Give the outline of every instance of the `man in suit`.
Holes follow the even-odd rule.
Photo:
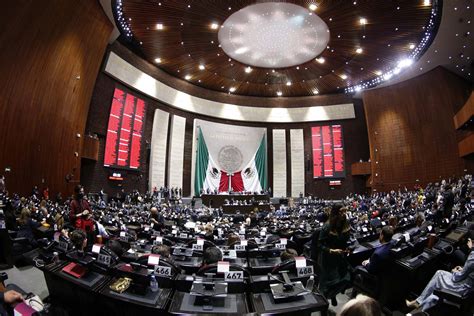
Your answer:
[[[474,290],[474,251],[472,251],[473,243],[469,238],[468,242],[468,246],[471,250],[471,251],[463,267],[459,266],[455,267],[451,272],[440,270],[436,272],[419,297],[413,301],[406,301],[407,306],[413,308],[417,308],[421,307],[423,312],[424,311],[437,304],[439,298],[433,294],[434,290],[440,290],[445,289],[457,292],[462,295],[466,294]]]
[[[391,242],[394,231],[392,225],[383,227],[379,236],[379,240],[381,244],[381,246],[377,248],[369,259],[362,262],[362,264],[370,274],[381,274],[387,268],[387,264],[391,258],[390,251],[392,247],[392,243]]]

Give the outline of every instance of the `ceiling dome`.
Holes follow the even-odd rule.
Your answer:
[[[377,85],[412,64],[428,47],[437,30],[440,18],[438,1],[414,0],[386,1],[369,0],[363,1],[252,1],[238,0],[202,1],[117,0],[115,10],[116,21],[123,34],[122,40],[137,53],[169,74],[207,89],[249,96],[277,97],[303,96],[351,91]]]

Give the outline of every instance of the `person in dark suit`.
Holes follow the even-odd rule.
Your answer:
[[[379,240],[381,244],[381,246],[377,248],[369,259],[362,262],[362,264],[370,274],[380,274],[387,269],[387,263],[391,260],[391,256],[390,251],[392,247],[392,243],[391,242],[394,231],[393,226],[386,226],[382,228],[379,236]]]

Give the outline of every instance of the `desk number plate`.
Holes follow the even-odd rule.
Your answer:
[[[244,251],[246,250],[246,246],[244,245],[235,245],[234,248],[236,251]]]
[[[199,244],[193,244],[192,247],[192,249],[198,251],[202,251],[203,249],[203,245]]]
[[[275,244],[276,249],[285,250],[286,248],[286,244]]]
[[[180,236],[178,237],[183,238],[185,239],[188,238],[188,235],[185,233],[180,233]]]
[[[155,266],[155,273],[160,276],[169,277],[171,277],[171,267],[157,266]]]
[[[239,280],[243,280],[244,276],[243,275],[243,271],[230,271],[225,273],[225,281],[232,281]]]
[[[314,274],[313,266],[305,266],[307,267],[303,267],[297,268],[297,276],[300,277],[304,277],[309,276]]]
[[[98,254],[97,262],[106,266],[110,266],[111,261],[111,257],[107,255],[102,254]]]

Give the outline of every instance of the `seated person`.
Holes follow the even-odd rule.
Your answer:
[[[407,307],[416,308],[422,307],[423,312],[436,304],[438,300],[437,296],[433,294],[434,290],[440,290],[445,289],[453,291],[463,295],[468,293],[474,289],[474,251],[472,251],[473,243],[470,239],[467,244],[471,250],[464,267],[456,266],[451,273],[443,270],[438,270],[432,278],[419,297],[413,301],[406,301]]]
[[[115,240],[109,240],[106,244],[106,246],[110,248],[118,257],[121,257],[123,255],[124,251],[122,246],[119,241]]]
[[[230,233],[227,238],[227,246],[232,246],[239,243],[240,241],[240,237],[234,233]]]
[[[153,254],[157,254],[166,259],[169,259],[170,257],[170,247],[166,245],[162,244],[158,245],[156,245],[152,247],[151,252]]]
[[[0,292],[0,315],[8,315],[6,310],[14,306],[14,304],[19,303],[23,301],[23,296],[19,293],[13,290],[8,290],[4,292]]]
[[[26,238],[29,242],[32,247],[36,247],[37,245],[36,238],[35,240],[34,234],[34,230],[41,226],[41,224],[31,218],[31,213],[29,209],[25,207],[25,208],[22,209],[19,220],[18,219],[19,225],[19,229],[17,235],[17,237],[22,238]]]
[[[294,257],[298,256],[298,254],[296,250],[291,248],[287,248],[286,250],[281,253],[280,258],[282,262],[284,262],[294,258]]]
[[[367,296],[359,294],[356,298],[350,300],[342,307],[341,312],[337,315],[342,316],[381,316],[382,314],[380,306],[376,300]]]
[[[70,235],[69,236],[70,240],[73,245],[74,249],[78,251],[83,252],[85,247],[87,246],[87,238],[86,234],[83,230],[77,229],[68,234]]]
[[[392,243],[391,242],[394,231],[393,226],[386,226],[382,228],[379,236],[379,240],[381,244],[381,246],[377,248],[369,259],[362,262],[362,265],[366,268],[369,273],[374,274],[380,274],[383,270],[387,268],[387,264],[391,257],[390,251],[392,247]]]
[[[216,247],[209,247],[204,251],[203,256],[203,258],[202,265],[198,272],[198,274],[206,269],[209,265],[216,264],[223,259],[223,255],[220,249]]]

